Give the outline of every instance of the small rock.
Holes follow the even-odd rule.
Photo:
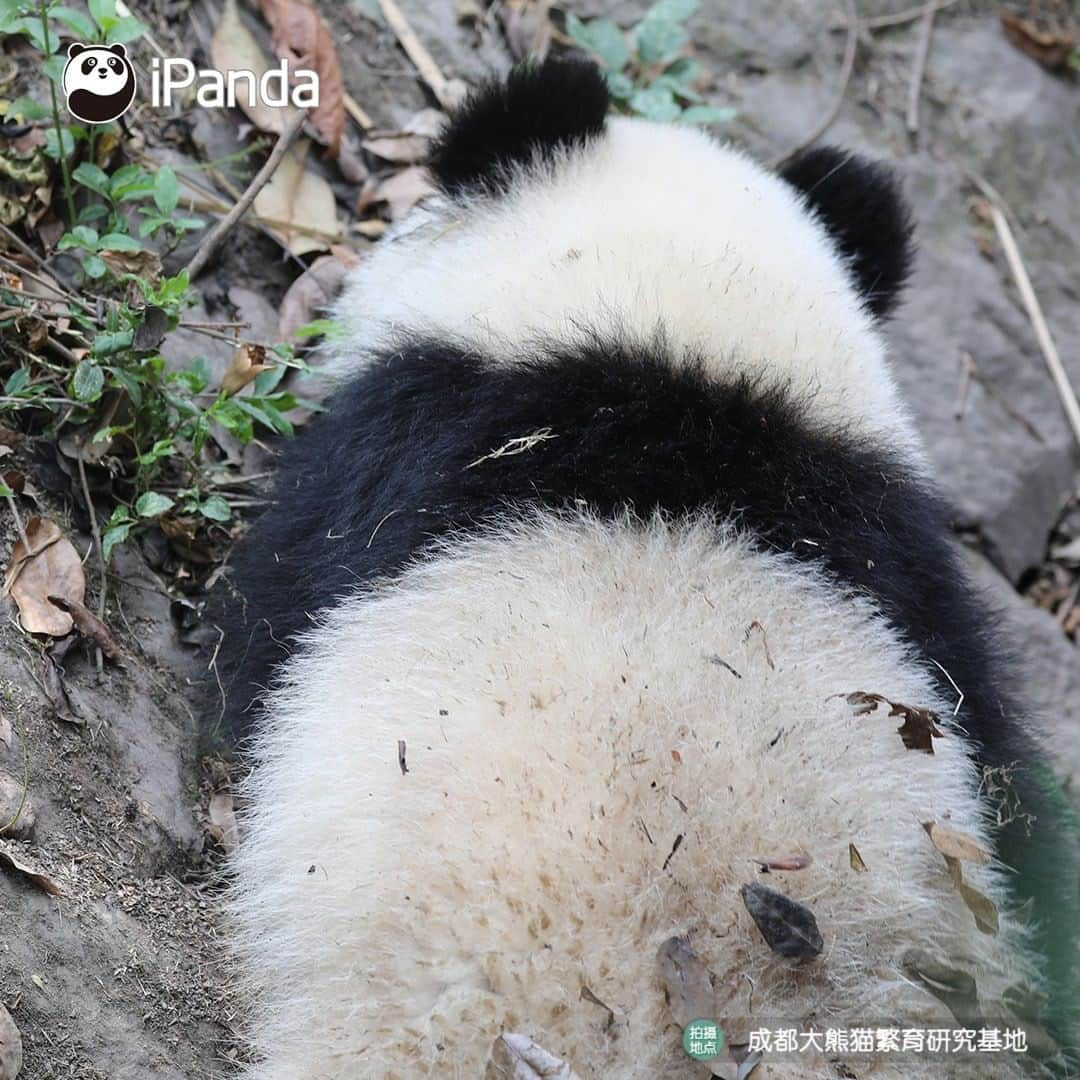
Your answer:
[[[24,797],[24,785],[21,779],[18,780],[0,771],[0,836],[22,840],[28,840],[32,833],[36,819],[35,809],[28,794]]]
[[[15,1080],[21,1070],[23,1057],[21,1036],[15,1023],[4,1006],[0,1004],[0,1080]]]

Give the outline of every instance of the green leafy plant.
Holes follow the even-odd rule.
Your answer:
[[[252,376],[225,387],[213,385],[209,362],[197,356],[182,370],[171,370],[159,351],[160,342],[177,327],[192,298],[186,271],[162,278],[158,254],[143,245],[151,236],[166,247],[206,223],[181,211],[181,184],[173,168],[128,162],[108,172],[94,156],[94,139],[114,126],[62,125],[58,97],[66,55],[60,51],[60,25],[86,43],[129,43],[146,29],[134,17],[117,14],[115,0],[89,0],[86,12],[64,5],[0,0],[0,33],[22,34],[43,53],[50,91],[49,106],[24,96],[10,103],[6,116],[53,123],[46,133],[46,153],[61,165],[69,224],[55,248],[75,256],[93,296],[69,295],[67,311],[48,310],[48,318],[62,317],[68,325],[58,333],[73,345],[60,344],[47,327],[37,340],[24,340],[21,327],[25,319],[42,323],[35,298],[0,277],[0,329],[14,331],[0,340],[0,415],[22,414],[36,432],[61,440],[84,461],[107,463],[113,496],[102,534],[102,553],[107,561],[117,545],[155,523],[191,538],[205,527],[229,524],[234,514],[227,488],[239,479],[207,447],[216,430],[244,443],[264,434],[292,435],[293,425],[286,415],[297,407],[314,408],[280,387],[289,368],[308,370],[288,346],[241,346],[257,355],[257,365],[248,357]],[[311,334],[327,332],[321,323],[308,328]]]
[[[585,21],[570,13],[566,15],[566,31],[577,44],[595,57],[603,69],[612,98],[621,111],[658,121],[705,125],[729,122],[736,110],[709,106],[695,88],[702,74],[701,64],[683,53],[689,40],[684,24],[697,9],[699,0],[658,0],[635,27],[625,33],[610,19],[598,18]]]

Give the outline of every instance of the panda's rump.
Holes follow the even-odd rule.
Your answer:
[[[683,935],[717,978],[725,1021],[862,1024],[943,1018],[933,998],[903,978],[900,958],[913,947],[936,949],[989,985],[1005,976],[1004,943],[977,931],[920,823],[935,819],[982,837],[971,762],[947,722],[933,754],[907,749],[886,709],[858,716],[844,697],[859,690],[948,715],[931,679],[869,603],[846,594],[806,565],[762,550],[712,518],[646,522],[537,514],[442,547],[390,585],[364,592],[327,614],[287,666],[256,743],[248,834],[239,854],[238,913],[262,1005],[259,1040],[268,1061],[258,1077],[478,1076],[500,1031],[521,1031],[569,1062],[581,1077],[694,1076],[662,991],[656,951],[671,936]],[[738,888],[757,879],[813,910],[825,944],[820,958],[800,963],[772,955],[743,905]],[[808,856],[809,866],[761,878],[759,861]],[[988,872],[972,878],[992,898],[1000,893]],[[804,1057],[789,1075],[812,1076]],[[868,869],[853,869],[852,843]]]

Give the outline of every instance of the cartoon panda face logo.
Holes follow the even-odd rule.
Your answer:
[[[72,43],[68,49],[68,61],[63,72],[63,86],[69,112],[83,122],[94,124],[107,123],[121,116],[131,105],[136,89],[136,75],[122,44],[103,46]]]

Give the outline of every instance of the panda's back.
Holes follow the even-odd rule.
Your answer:
[[[864,716],[845,699],[858,690],[949,715],[930,678],[911,663],[909,649],[866,600],[839,598],[829,581],[705,516],[673,522],[539,514],[447,546],[431,559],[337,607],[308,642],[273,698],[255,750],[262,763],[249,793],[255,807],[239,857],[241,909],[262,980],[290,1009],[263,1019],[275,1070],[258,1076],[341,1075],[320,1047],[361,1055],[367,1077],[478,1076],[498,1034],[521,1027],[587,1077],[697,1076],[674,1040],[639,1041],[627,1032],[662,1032],[673,1024],[655,973],[659,948],[682,936],[712,972],[738,972],[721,1014],[730,1035],[749,1023],[748,988],[803,1028],[850,1021],[886,1027],[941,1019],[903,975],[904,958],[915,947],[948,952],[960,942],[989,990],[1025,975],[1010,959],[1009,941],[980,934],[919,823],[941,819],[985,842],[973,794],[977,779],[962,738],[946,719],[933,755],[907,748],[888,706]],[[740,897],[740,886],[760,879],[809,904],[823,932],[827,965],[778,965],[761,940]],[[808,860],[801,870],[760,878],[760,862]],[[968,879],[1000,901],[996,878],[975,872]],[[818,1075],[803,1058],[783,1076]],[[610,1027],[589,993],[614,1010]],[[850,844],[871,870],[856,872]],[[346,983],[331,973],[348,956]]]

